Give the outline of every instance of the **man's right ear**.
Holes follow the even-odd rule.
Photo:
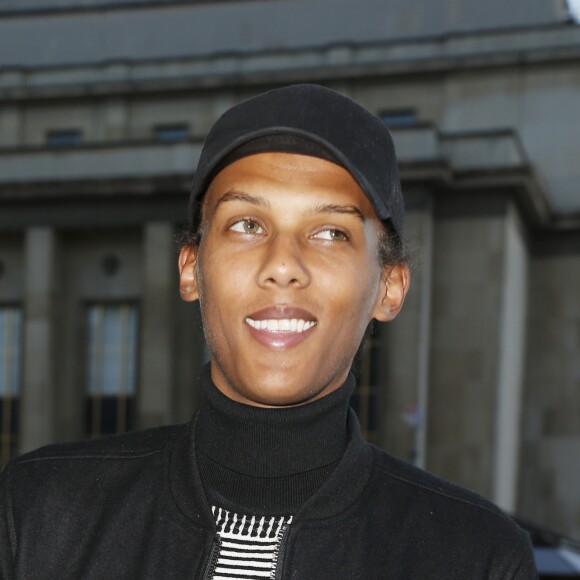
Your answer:
[[[179,289],[181,299],[185,301],[196,301],[199,297],[199,293],[196,273],[197,255],[197,248],[191,245],[184,245],[181,249],[179,254],[178,263],[179,272],[180,276]]]

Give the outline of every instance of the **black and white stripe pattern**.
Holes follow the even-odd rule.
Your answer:
[[[219,553],[213,575],[213,580],[264,580],[275,576],[281,540],[287,528],[292,523],[292,516],[254,516],[234,513],[212,505],[212,510],[215,520],[220,543]]]

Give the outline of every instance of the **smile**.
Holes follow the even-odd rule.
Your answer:
[[[265,330],[269,332],[292,332],[301,333],[306,331],[316,325],[316,321],[306,321],[308,320],[294,318],[290,319],[272,319],[256,320],[248,317],[244,319],[248,325],[257,330]]]

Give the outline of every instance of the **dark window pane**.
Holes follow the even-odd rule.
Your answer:
[[[69,147],[79,145],[82,141],[82,134],[80,130],[76,129],[64,129],[62,130],[52,130],[47,133],[47,144],[51,147]]]
[[[4,399],[0,398],[0,469],[16,454],[18,437],[19,421],[19,412],[18,399]]]
[[[190,132],[189,127],[185,124],[178,124],[174,125],[161,125],[154,128],[154,136],[155,140],[163,142],[174,142],[187,140],[190,136]]]
[[[85,424],[89,426],[88,435],[93,437],[97,436],[114,434],[135,429],[134,414],[135,403],[134,398],[104,397],[89,398],[86,399],[85,410]]]
[[[389,128],[408,127],[415,125],[417,121],[415,111],[410,109],[404,109],[402,110],[391,110],[383,111],[379,116],[384,124]]]
[[[0,399],[0,433],[3,435],[8,435],[15,436],[18,432],[18,399]]]
[[[364,347],[360,349],[354,362],[353,369],[357,378],[357,386],[351,398],[350,404],[358,416],[363,434],[371,442],[375,442],[380,425],[379,400],[378,372],[379,366],[377,359],[380,353],[379,348],[379,336],[377,330],[373,329],[365,339]]]
[[[100,402],[101,407],[100,412],[100,426],[99,430],[101,434],[115,434],[117,431],[117,411],[118,401],[116,397],[103,397],[96,403]]]
[[[12,435],[15,437],[19,434],[19,399],[11,399],[11,425]]]
[[[12,306],[0,307],[0,465],[5,464],[16,452],[19,425],[18,400],[20,389],[21,323],[21,308]]]
[[[20,308],[11,306],[0,307],[0,397],[10,396],[13,397],[18,396],[20,388],[20,361],[21,331],[22,317]]]

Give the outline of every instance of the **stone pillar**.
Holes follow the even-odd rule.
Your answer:
[[[481,493],[507,511],[515,511],[520,440],[520,419],[526,335],[526,317],[528,256],[521,224],[514,204],[507,199],[502,204],[477,214],[448,211],[436,221],[434,264],[434,301],[432,329],[431,375],[428,468],[438,475]]]
[[[172,422],[173,376],[172,361],[173,343],[173,318],[172,313],[173,293],[177,291],[175,287],[176,273],[176,256],[173,227],[166,223],[150,223],[144,227],[143,295],[141,317],[141,343],[137,422],[140,428],[145,428]]]
[[[580,247],[574,243],[578,238],[568,238],[555,232],[544,241],[537,240],[534,254],[529,263],[527,335],[521,435],[518,493],[518,513],[531,521],[538,522],[571,538],[580,538],[580,412]]]
[[[528,256],[521,225],[515,207],[510,203],[506,216],[504,235],[504,258],[499,319],[497,392],[496,405],[496,427],[492,500],[503,509],[512,512],[516,509],[517,480],[520,444],[520,420],[522,401],[526,323],[528,265]]]
[[[121,98],[112,98],[107,100],[101,111],[101,119],[97,126],[98,133],[97,138],[104,140],[122,140],[127,138],[128,128],[128,107],[125,99]]]
[[[422,468],[426,468],[428,444],[427,439],[428,428],[429,388],[429,367],[431,340],[432,292],[433,282],[432,278],[433,258],[433,210],[430,204],[427,211],[422,211],[421,222],[422,252],[420,258],[422,262],[422,274],[417,282],[417,288],[419,296],[419,312],[417,325],[419,334],[417,363],[417,421],[415,431],[416,451],[415,464]]]
[[[506,219],[505,208],[501,206],[485,214],[459,213],[448,207],[444,213],[439,209],[434,226],[433,279],[433,312],[431,324],[430,382],[427,468],[435,474],[476,491],[489,498],[494,497],[494,481],[498,392],[500,314],[503,302]]]
[[[21,130],[22,124],[22,114],[19,107],[15,105],[4,104],[0,110],[0,146],[4,146],[13,147],[21,144],[22,136]]]
[[[30,229],[26,232],[25,243],[25,304],[22,401],[21,414],[21,450],[24,452],[54,441],[55,370],[56,346],[54,332],[56,286],[58,282],[56,273],[57,241],[54,231],[49,228],[39,227]]]

